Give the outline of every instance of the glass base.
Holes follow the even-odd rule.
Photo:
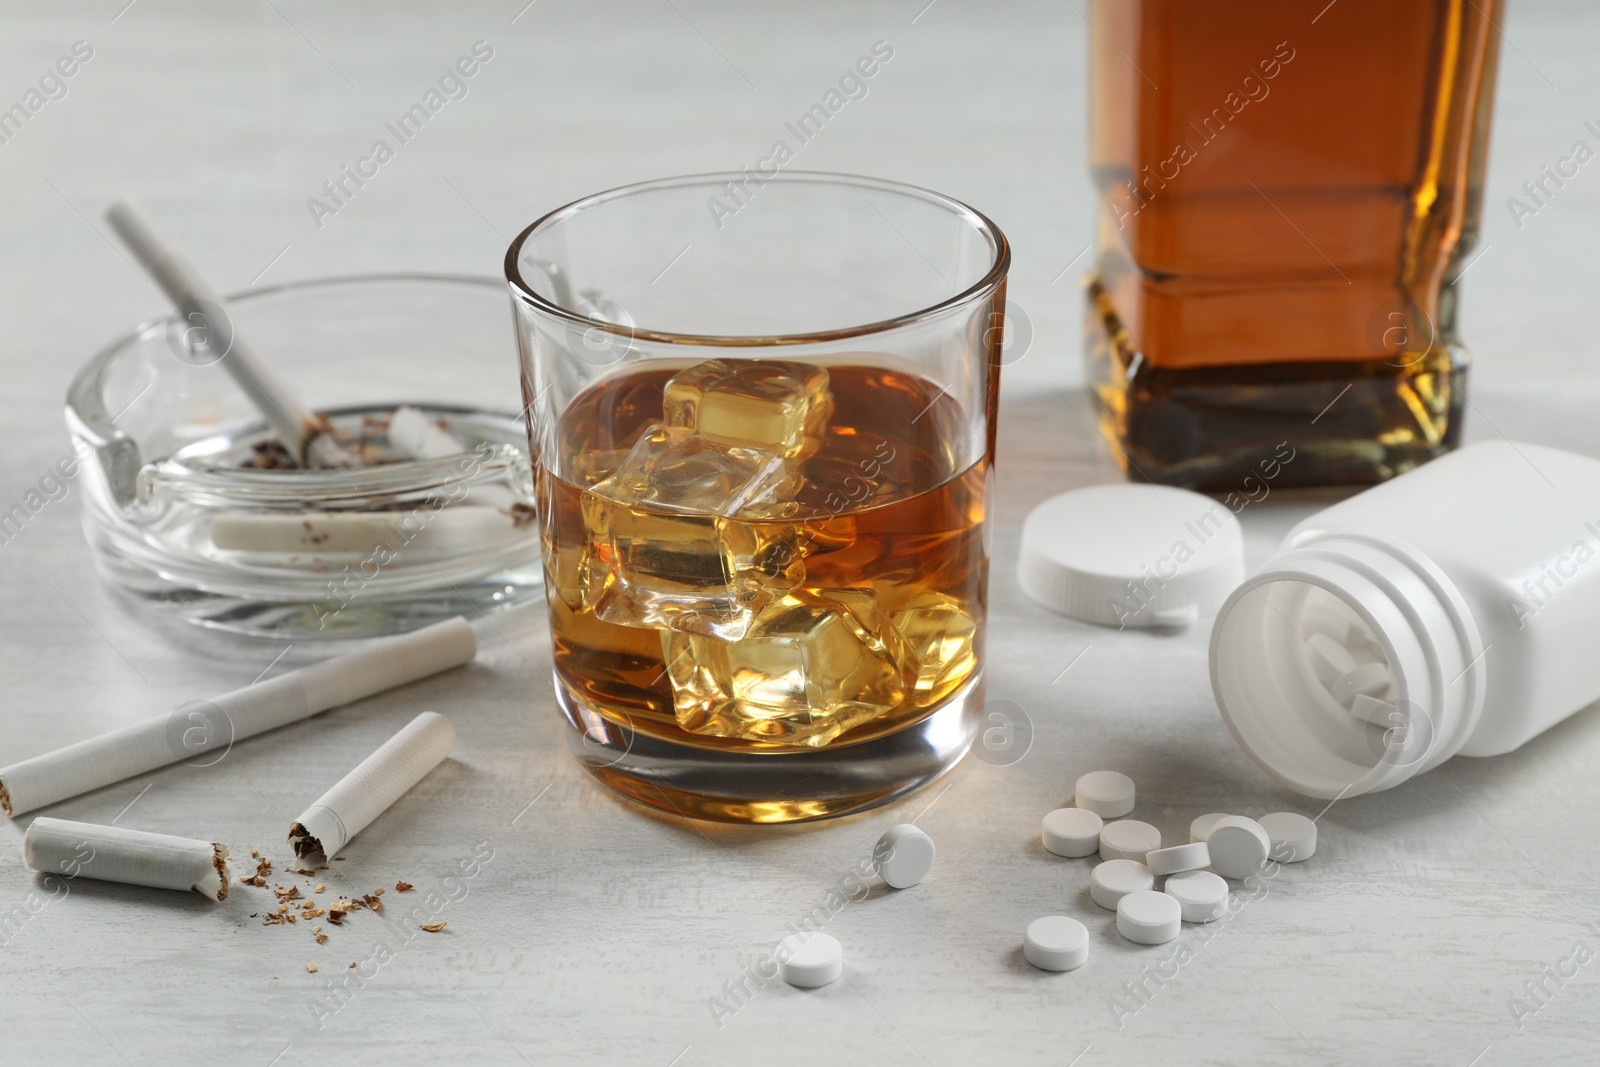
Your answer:
[[[1102,286],[1092,281],[1087,290],[1085,345],[1103,433],[1114,443],[1130,478],[1255,500],[1266,489],[1367,485],[1385,481],[1459,445],[1469,356],[1461,345],[1440,341],[1428,351],[1369,359],[1178,368],[1153,367],[1131,344]]]
[[[897,732],[855,744],[773,752],[733,752],[666,741],[625,727],[585,707],[558,678],[555,686],[557,703],[569,728],[568,747],[589,773],[618,792],[642,804],[685,817],[736,823],[784,823],[832,817],[871,808],[927,785],[954,767],[971,747],[979,731],[983,689],[981,671],[934,712]]]

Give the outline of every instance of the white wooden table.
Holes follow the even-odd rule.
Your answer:
[[[280,857],[286,817],[420,709],[450,713],[462,738],[456,756],[364,834],[328,878],[330,893],[415,882],[380,915],[358,913],[319,947],[304,927],[261,927],[265,891],[239,887],[225,904],[80,880],[61,888],[21,868],[19,823],[0,829],[0,1063],[448,1063],[770,1063],[1595,1063],[1600,1046],[1600,961],[1568,966],[1576,944],[1600,953],[1600,716],[1589,710],[1502,759],[1454,762],[1391,793],[1339,802],[1321,816],[1322,845],[1216,930],[1186,932],[1187,955],[1125,943],[1086,895],[1087,862],[1052,859],[1038,845],[1038,822],[1085,769],[1122,768],[1140,783],[1140,814],[1174,839],[1202,812],[1322,808],[1274,787],[1230,741],[1208,693],[1204,626],[1177,637],[1113,633],[1054,617],[1022,598],[1011,569],[1020,518],[1047,495],[1116,476],[1103,443],[1083,418],[1076,281],[1093,211],[1084,165],[1084,6],[955,0],[787,5],[667,1],[333,5],[97,1],[9,7],[0,17],[0,105],[9,106],[80,39],[94,54],[0,151],[0,510],[10,509],[68,447],[59,412],[69,376],[99,343],[162,305],[92,222],[112,197],[133,195],[221,288],[363,270],[497,271],[508,236],[551,205],[628,180],[751,163],[876,40],[895,50],[870,87],[805,148],[799,166],[882,174],[948,191],[988,211],[1015,241],[1012,295],[1035,334],[1005,383],[988,694],[1025,712],[1032,747],[1007,767],[970,759],[939,785],[891,807],[809,828],[745,829],[692,825],[642,812],[594,785],[564,752],[548,689],[547,629],[538,612],[485,627],[476,665],[238,746],[215,767],[172,767],[57,806],[49,814],[219,838]],[[1573,3],[1516,3],[1507,20],[1482,256],[1466,279],[1462,330],[1476,353],[1468,438],[1507,435],[1600,454],[1593,311],[1600,174],[1592,163],[1519,229],[1504,202],[1600,117],[1599,11]],[[0,547],[0,754],[17,759],[251,680],[282,650],[158,624],[108,593],[89,567],[73,487]],[[494,55],[432,122],[318,228],[306,203],[479,39]],[[820,907],[848,953],[844,980],[813,993],[741,981],[782,935]],[[841,901],[879,831],[913,816],[940,844],[936,872],[922,887]],[[1030,918],[1058,911],[1090,925],[1093,959],[1079,972],[1047,976],[1021,961],[1020,934]],[[1274,497],[1244,512],[1252,565],[1316,502]],[[450,924],[441,934],[418,933],[402,902]],[[296,645],[273,671],[321,655]]]

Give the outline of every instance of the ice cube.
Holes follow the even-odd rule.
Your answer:
[[[740,359],[716,359],[685,369],[673,377],[663,389],[663,413],[668,425],[692,430],[720,445],[753,448],[776,452],[790,459],[812,455],[818,448],[833,406],[825,367],[790,361]]]
[[[686,430],[658,425],[647,429],[619,469],[583,493],[582,510],[590,544],[580,569],[584,604],[602,621],[621,625],[677,629],[733,641],[744,635],[754,616],[777,593],[799,584],[805,570],[792,522],[784,521],[796,508],[790,497],[795,479],[780,455],[753,449],[719,447]]]
[[[976,621],[962,609],[961,602],[945,594],[929,591],[919,595],[891,614],[890,619],[917,659],[915,694],[920,702],[940,699],[956,688],[971,675],[976,665]]]
[[[900,704],[908,694],[915,660],[896,630],[883,618],[870,591],[839,589],[815,593],[797,590],[772,600],[757,616],[744,638],[732,643],[674,631],[662,634],[663,655],[673,687],[677,721],[683,729],[705,735],[818,747]]]

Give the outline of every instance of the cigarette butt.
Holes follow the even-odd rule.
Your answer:
[[[228,849],[219,843],[111,826],[42,817],[35,819],[24,834],[23,849],[25,864],[35,871],[197,893],[220,902],[227,897],[230,874],[227,864]]]
[[[107,209],[105,219],[145,270],[179,310],[187,313],[196,309],[210,315],[219,313],[230,342],[220,364],[267,420],[298,464],[317,466],[360,466],[359,462],[332,438],[322,417],[308,410],[234,329],[221,299],[177,253],[163,243],[133,206],[119,201]]]
[[[344,556],[364,557],[379,548],[388,548],[408,559],[424,553],[462,554],[515,542],[524,536],[507,509],[473,504],[416,512],[329,511],[294,513],[233,512],[215,515],[211,522],[211,542],[217,550],[251,554],[247,561],[270,564],[274,555],[293,554],[293,566]]]
[[[332,787],[297,819],[287,834],[297,856],[334,855],[452,752],[456,741],[455,731],[447,718],[429,710],[420,714]]]
[[[456,617],[413,632],[375,641],[366,647],[208,700],[185,704],[172,713],[149,718],[142,722],[0,769],[0,804],[8,816],[15,816],[169,764],[216,752],[214,763],[237,741],[471,661],[476,651],[475,637],[464,619]]]
[[[396,409],[390,417],[387,432],[388,444],[395,455],[421,460],[449,457],[468,451],[465,445],[419,409],[406,405]]]

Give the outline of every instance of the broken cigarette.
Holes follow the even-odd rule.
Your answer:
[[[455,744],[455,731],[447,718],[429,710],[416,717],[331,788],[298,818],[289,831],[288,838],[297,856],[306,857],[320,853],[330,858],[449,755]]]
[[[177,713],[155,716],[133,725],[0,769],[0,804],[11,817],[213,750],[225,751],[232,743],[471,661],[477,650],[471,627],[459,616],[407,634],[382,639],[361,650],[336,657],[213,698],[182,716]]]
[[[219,902],[226,898],[231,875],[227,866],[228,849],[219,843],[104,825],[42,817],[35,819],[24,834],[23,849],[25,864],[35,871],[144,886],[195,892]]]
[[[299,466],[359,467],[362,463],[337,442],[324,418],[305,407],[251,348],[230,322],[209,323],[210,309],[226,314],[223,300],[157,236],[140,215],[128,203],[116,202],[106,212],[107,222],[181,313],[203,316],[205,328],[224,330],[230,341],[219,361],[262,415]]]

